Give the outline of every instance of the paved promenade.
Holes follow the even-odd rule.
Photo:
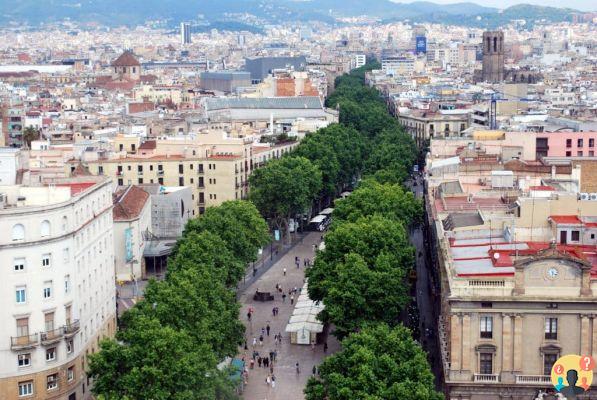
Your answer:
[[[270,368],[259,368],[256,362],[253,370],[249,369],[249,378],[242,397],[246,400],[297,400],[304,399],[303,390],[314,365],[319,365],[324,357],[323,345],[316,345],[314,351],[310,346],[291,344],[289,336],[284,330],[293,309],[288,294],[289,289],[302,287],[304,279],[303,259],[307,258],[314,260],[313,244],[319,245],[321,233],[309,233],[300,243],[296,244],[254,282],[250,284],[239,298],[241,305],[241,318],[246,327],[246,335],[248,350],[239,349],[239,358],[246,352],[247,368],[254,349],[262,356],[269,356],[270,351],[277,350],[277,360],[274,364],[274,374],[276,378],[275,389],[265,383]],[[273,292],[276,300],[265,302],[257,302],[252,299],[256,289]],[[329,347],[326,354],[330,354],[339,349],[339,344],[333,336],[329,335],[327,341]],[[270,328],[270,335],[265,334],[263,346],[259,346],[260,331],[269,324]],[[279,283],[287,295],[285,303],[275,288]],[[274,334],[282,333],[282,342],[279,346],[275,344]],[[254,311],[251,321],[247,321],[247,313],[251,307]],[[272,307],[279,307],[279,313],[276,317],[272,315]],[[297,255],[300,259],[300,268],[296,268],[294,260]],[[300,373],[296,373],[295,363],[299,361]],[[252,341],[255,336],[258,344],[253,348]],[[282,272],[286,268],[286,277]]]

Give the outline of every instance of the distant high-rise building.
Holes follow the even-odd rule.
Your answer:
[[[190,44],[191,42],[191,27],[189,23],[183,22],[180,25],[180,30],[181,44],[185,45],[186,44]]]
[[[500,82],[504,80],[504,35],[503,31],[487,31],[483,33],[483,52],[482,75],[482,80],[486,82]]]

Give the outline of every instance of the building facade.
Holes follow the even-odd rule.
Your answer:
[[[97,351],[99,341],[114,334],[116,328],[111,185],[109,180],[67,182],[48,187],[1,186],[0,230],[6,234],[0,236],[0,255],[5,271],[0,286],[0,300],[2,304],[0,331],[0,398],[8,400],[25,399],[66,399],[70,400],[90,398],[89,381],[85,375],[88,354]]]
[[[485,82],[493,82],[491,83],[502,82],[504,79],[504,33],[501,31],[488,31],[483,33],[483,49],[482,72],[482,80]]]

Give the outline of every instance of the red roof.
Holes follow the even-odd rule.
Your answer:
[[[70,187],[71,195],[72,196],[76,196],[90,187],[94,186],[97,182],[80,182],[76,183],[61,183],[56,185],[56,186],[61,187]]]
[[[576,225],[582,225],[582,221],[575,215],[554,215],[549,217],[557,224]]]
[[[137,186],[131,186],[115,194],[113,213],[113,221],[129,220],[138,217],[145,205],[149,197],[149,193]]]
[[[541,191],[554,191],[556,190],[554,187],[545,185],[543,186],[530,186],[530,190]]]
[[[111,65],[114,66],[140,66],[140,64],[136,57],[129,51],[126,51],[120,55],[117,59],[113,61]]]

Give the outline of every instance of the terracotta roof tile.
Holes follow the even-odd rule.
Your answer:
[[[117,59],[113,61],[111,65],[114,66],[140,66],[140,64],[136,57],[129,51],[126,51],[120,55]]]
[[[114,194],[113,221],[124,221],[137,218],[143,209],[149,197],[149,194],[138,186],[131,186],[128,188]]]

